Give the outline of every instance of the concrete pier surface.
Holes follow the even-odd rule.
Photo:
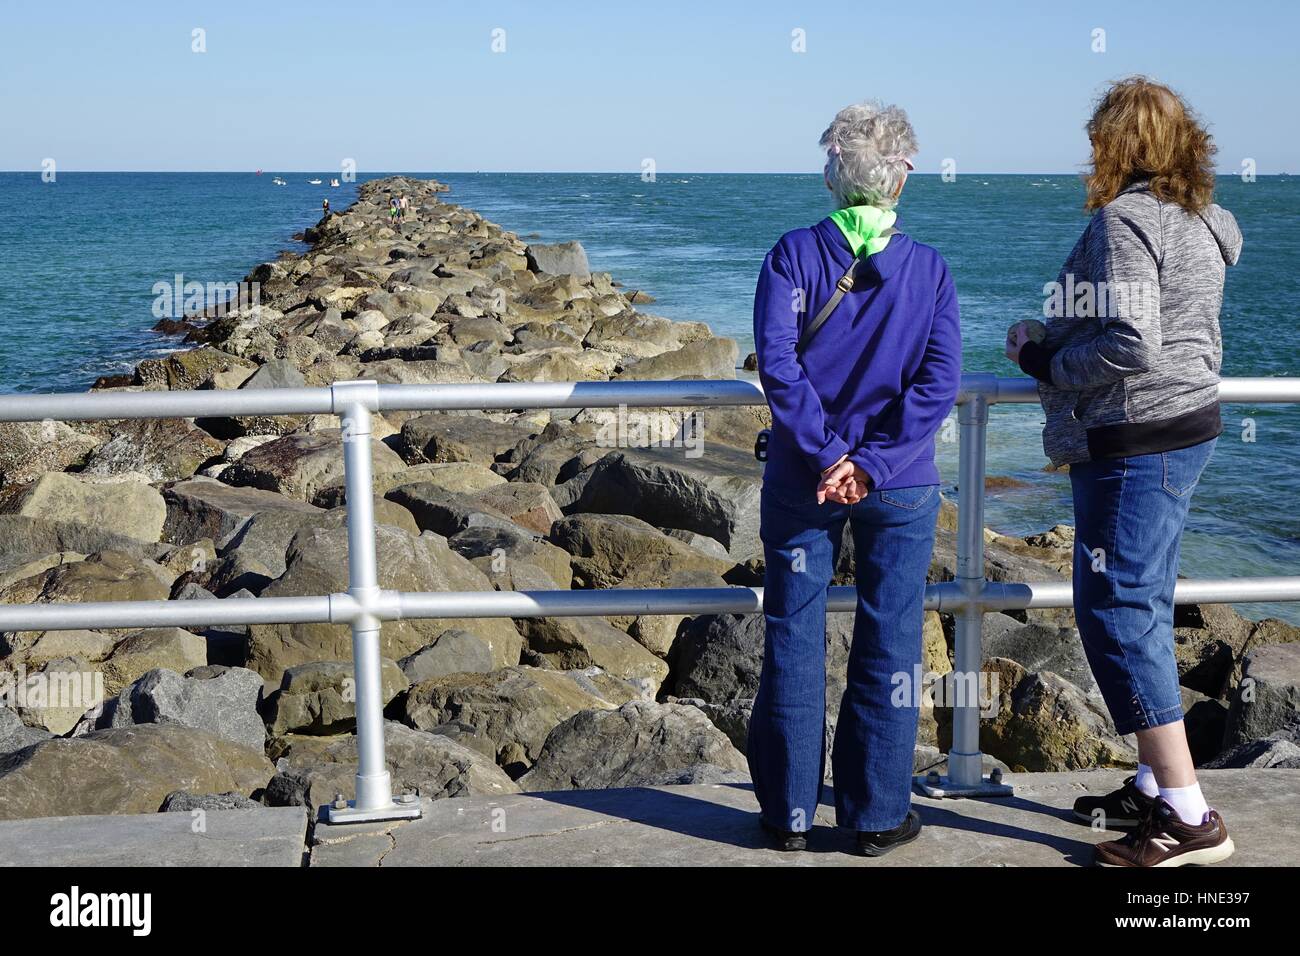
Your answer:
[[[308,815],[303,807],[264,808],[144,814],[49,817],[0,822],[0,866],[46,866],[69,867],[110,866],[217,866],[302,867],[304,860],[304,845],[308,829]]]
[[[433,866],[650,866],[1089,866],[1092,843],[1117,836],[1073,821],[1068,811],[1076,796],[1112,790],[1127,773],[1108,770],[1072,773],[1008,774],[1016,793],[1010,798],[952,801],[913,796],[927,828],[918,840],[877,861],[850,855],[851,838],[833,828],[833,803],[820,808],[806,853],[784,854],[767,849],[759,836],[753,792],[746,785],[712,785],[539,793],[426,801],[422,820],[394,823],[309,826],[304,808],[269,808],[132,815],[56,817],[0,822],[0,866]],[[1225,865],[1300,865],[1300,769],[1202,771],[1201,780],[1211,803],[1223,812],[1238,851]]]
[[[665,865],[688,866],[1090,866],[1093,844],[1119,835],[1072,821],[1068,810],[1077,796],[1113,790],[1128,773],[1106,770],[1071,773],[1008,774],[1006,780],[1016,788],[1013,797],[981,800],[942,800],[913,795],[927,830],[913,843],[875,861],[849,854],[851,839],[833,828],[833,805],[820,808],[809,842],[809,853],[783,854],[765,848],[758,833],[755,798],[747,786],[709,785],[593,791],[560,791],[499,797],[471,797],[427,803],[423,819],[404,823],[350,827],[316,826],[310,862],[314,866],[404,866]],[[1238,851],[1225,865],[1300,865],[1300,770],[1205,770],[1200,777],[1208,798],[1224,814]]]

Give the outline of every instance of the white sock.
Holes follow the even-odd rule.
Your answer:
[[[1150,766],[1143,763],[1139,763],[1134,785],[1140,792],[1149,797],[1156,798],[1159,789],[1152,770]]]
[[[1183,822],[1190,825],[1200,825],[1210,809],[1203,796],[1199,783],[1185,787],[1171,788],[1159,787],[1158,792],[1159,797],[1169,804]]]

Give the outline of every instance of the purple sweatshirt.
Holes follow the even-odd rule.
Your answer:
[[[815,316],[853,260],[848,241],[829,217],[813,227],[787,232],[766,257],[755,293],[754,328],[759,374],[774,419],[764,480],[789,487],[812,488],[822,471],[846,454],[869,475],[872,490],[939,483],[933,439],[956,400],[961,372],[961,342],[957,296],[946,263],[937,251],[899,232],[857,272],[857,281],[799,358],[794,350],[803,329]]]

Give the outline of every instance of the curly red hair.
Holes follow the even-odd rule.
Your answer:
[[[1139,75],[1116,82],[1102,95],[1086,128],[1093,147],[1093,169],[1085,178],[1087,191],[1086,208],[1093,211],[1107,205],[1125,188],[1136,181],[1149,180],[1152,193],[1163,201],[1176,204],[1195,214],[1211,203],[1215,180],[1213,159],[1216,149],[1210,135],[1183,99],[1170,88]]]

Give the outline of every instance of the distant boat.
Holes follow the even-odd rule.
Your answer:
[[[319,179],[308,180],[308,184],[316,185],[320,185],[323,181]]]
[[[272,181],[274,186],[286,186],[287,182],[280,177],[279,176],[275,176]]]
[[[340,183],[338,179],[331,179],[330,184],[331,187],[339,187]]]

